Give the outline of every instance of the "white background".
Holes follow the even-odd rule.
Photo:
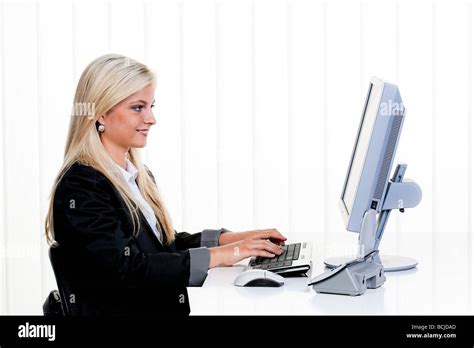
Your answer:
[[[0,1],[0,314],[41,314],[44,298],[56,285],[48,257],[43,227],[52,182],[61,164],[75,85],[83,69],[92,59],[109,52],[124,54],[148,64],[157,73],[156,108],[157,125],[150,132],[143,157],[155,176],[178,231],[197,232],[205,228],[225,227],[236,231],[274,227],[293,240],[307,239],[315,241],[314,253],[323,256],[345,253],[356,245],[357,235],[345,231],[337,206],[371,75],[399,85],[407,113],[396,161],[408,163],[407,177],[417,180],[423,191],[423,200],[417,208],[393,214],[381,245],[382,251],[419,258],[426,314],[473,313],[472,163],[473,33],[473,1],[242,0],[136,1]],[[402,311],[409,292],[397,301]]]

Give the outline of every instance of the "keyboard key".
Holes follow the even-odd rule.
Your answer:
[[[292,261],[286,261],[285,263],[284,261],[283,267],[287,267],[292,265]]]
[[[277,262],[284,261],[286,257],[285,253],[282,253],[278,258],[277,260],[279,261]]]
[[[286,256],[284,261],[289,261],[293,260],[293,253],[290,254],[289,252]]]
[[[293,257],[293,260],[297,260],[299,258],[300,250],[300,246],[298,246],[295,250]]]

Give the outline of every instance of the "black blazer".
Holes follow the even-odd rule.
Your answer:
[[[54,208],[53,212],[55,236],[64,257],[64,267],[73,292],[70,302],[74,302],[79,314],[86,317],[130,317],[134,318],[149,317],[156,318],[159,314],[188,315],[190,310],[186,288],[190,274],[190,255],[188,249],[200,246],[201,233],[191,234],[185,232],[177,233],[175,241],[169,245],[160,243],[143,215],[139,211],[141,227],[137,237],[132,236],[133,227],[132,221],[124,202],[110,181],[102,174],[93,168],[75,162],[58,183],[54,198]],[[163,233],[163,241],[167,238]]]

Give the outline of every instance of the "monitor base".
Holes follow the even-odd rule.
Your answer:
[[[394,272],[407,270],[417,267],[418,261],[412,258],[400,256],[392,255],[380,255],[381,261],[384,267],[384,272]],[[332,257],[325,259],[324,263],[327,267],[332,269],[342,264],[355,259],[355,255],[350,257]]]

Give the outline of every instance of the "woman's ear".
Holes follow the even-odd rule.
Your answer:
[[[103,125],[105,126],[106,124],[106,120],[107,114],[102,114],[99,119],[98,122]]]

